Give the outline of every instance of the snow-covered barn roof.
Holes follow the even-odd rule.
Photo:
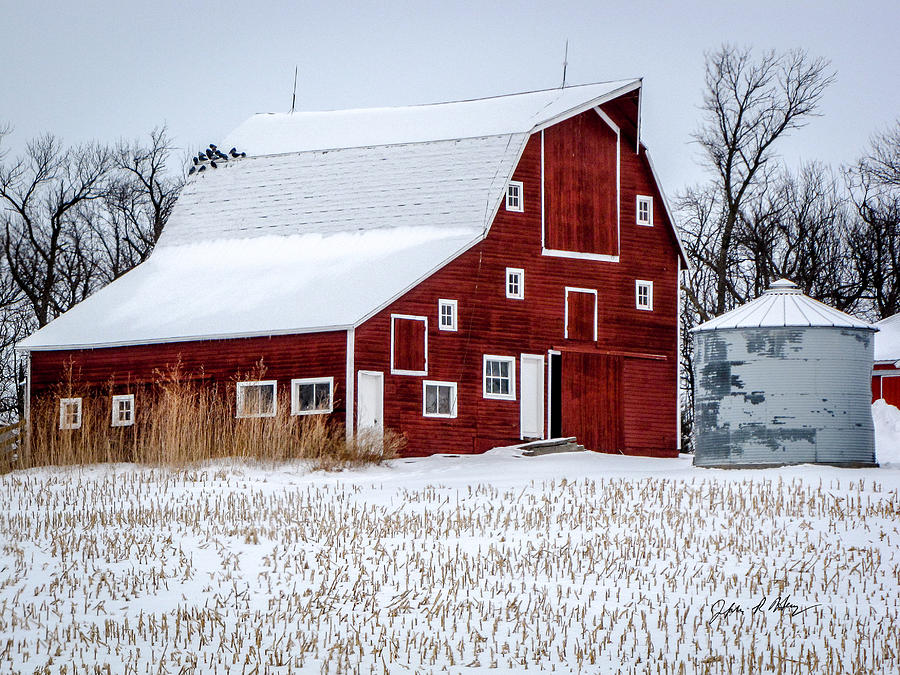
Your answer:
[[[875,337],[875,347],[874,360],[877,362],[900,362],[900,313],[899,313],[882,320],[874,324],[879,330]]]
[[[626,80],[476,100],[399,108],[255,115],[233,132],[221,146],[235,146],[249,155],[191,176],[172,213],[158,245],[148,260],[79,304],[17,345],[30,350],[105,346],[342,329],[358,324],[485,236],[530,133],[639,88],[641,80]]]
[[[839,327],[878,330],[867,323],[813,299],[805,295],[795,283],[787,279],[782,279],[772,283],[769,288],[759,297],[731,311],[721,315],[696,327],[694,332],[740,328],[779,327]]]

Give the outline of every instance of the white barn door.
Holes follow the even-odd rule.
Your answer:
[[[520,354],[520,438],[544,438],[544,355]]]
[[[357,381],[357,431],[362,431],[366,429],[375,429],[377,434],[383,431],[383,391],[384,377],[382,372],[360,370],[358,374]]]

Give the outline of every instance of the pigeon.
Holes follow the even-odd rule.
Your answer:
[[[198,168],[198,173],[206,170],[206,165],[201,165],[199,169]]]
[[[193,164],[196,165],[198,164],[198,159],[195,157],[193,157]]]
[[[210,164],[211,167],[215,169],[216,167],[217,169],[217,165],[215,161],[211,161]]]
[[[209,147],[214,151],[216,151],[217,147],[216,145],[212,144],[210,144]]]
[[[191,175],[197,171],[196,165],[189,168],[188,175]]]
[[[233,157],[237,157],[238,155],[234,146],[229,152],[229,154]]]
[[[207,150],[206,153],[207,158],[211,160],[212,160],[214,156],[212,152],[213,151]]]

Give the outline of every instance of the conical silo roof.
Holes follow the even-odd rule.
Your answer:
[[[826,305],[805,295],[795,283],[787,279],[781,279],[774,282],[760,297],[700,325],[692,330],[697,331],[706,331],[741,328],[782,327],[829,327],[867,329],[877,331],[877,327]]]

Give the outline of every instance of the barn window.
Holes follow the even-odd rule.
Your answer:
[[[128,394],[126,395],[116,395],[112,397],[111,424],[113,427],[130,426],[134,424],[134,394]]]
[[[564,338],[572,340],[597,341],[597,291],[593,289],[573,288],[567,287],[565,290],[566,294]]]
[[[275,417],[277,405],[276,392],[276,380],[269,381],[246,381],[237,383],[237,417],[242,418],[267,417]]]
[[[483,398],[515,400],[515,357],[485,355],[483,363]]]
[[[391,315],[391,373],[403,375],[427,375],[427,317],[421,316],[397,315]]]
[[[653,307],[653,281],[636,280],[636,308],[640,310],[652,311]]]
[[[653,222],[653,197],[637,195],[636,214],[636,223],[639,225],[652,226]]]
[[[77,429],[81,427],[82,423],[82,398],[62,398],[60,401],[60,408],[59,429]]]
[[[519,268],[506,268],[506,297],[512,299],[524,299],[524,270]]]
[[[445,331],[457,331],[457,300],[439,299],[439,329]]]
[[[291,403],[293,415],[324,414],[333,412],[333,377],[315,378],[292,379],[291,384]]]
[[[510,181],[507,186],[506,201],[506,211],[523,212],[524,210],[524,196],[523,183],[519,181]]]
[[[455,418],[457,414],[457,383],[450,382],[423,381],[423,416],[430,417]]]

